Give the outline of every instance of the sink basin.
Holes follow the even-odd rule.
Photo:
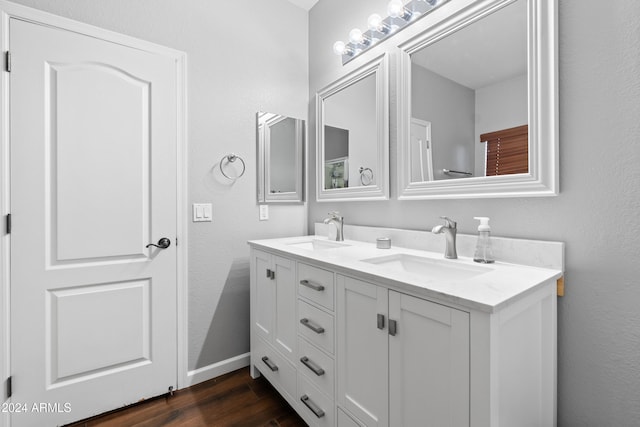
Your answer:
[[[469,279],[493,270],[491,268],[483,266],[476,266],[461,264],[457,264],[455,260],[436,259],[406,254],[395,254],[362,260],[365,262],[383,267],[393,271],[397,271],[407,273],[431,280],[450,281],[457,281]]]
[[[320,250],[324,250],[347,247],[352,245],[342,242],[327,240],[315,239],[300,242],[290,243],[287,245],[307,250],[316,251]]]

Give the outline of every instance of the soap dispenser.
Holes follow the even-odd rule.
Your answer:
[[[478,238],[473,261],[481,263],[493,263],[494,261],[490,237],[489,217],[474,217],[474,219],[479,220],[480,224],[478,227]]]

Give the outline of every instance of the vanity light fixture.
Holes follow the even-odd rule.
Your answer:
[[[391,0],[388,5],[387,10],[388,16],[384,18],[377,14],[370,15],[367,21],[368,30],[364,32],[357,28],[352,29],[349,34],[349,42],[338,41],[334,43],[333,50],[335,54],[341,56],[343,65],[347,63],[376,44],[383,40],[450,0],[411,0],[405,4],[402,0]]]

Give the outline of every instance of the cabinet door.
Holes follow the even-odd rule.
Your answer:
[[[337,280],[338,297],[337,302],[337,361],[338,401],[346,408],[368,426],[388,426],[388,338],[386,324],[386,316],[388,305],[388,290],[372,284],[338,275]],[[378,324],[378,314],[384,315],[385,324]],[[402,424],[391,424],[397,426]]]
[[[290,259],[274,256],[273,261],[272,268],[275,274],[275,301],[272,307],[275,325],[275,332],[273,335],[273,344],[290,362],[294,363],[297,325],[296,324],[296,313],[295,309],[296,305],[295,262]]]
[[[272,342],[272,338],[274,331],[274,325],[275,321],[274,317],[275,297],[275,283],[270,277],[267,271],[271,271],[271,255],[267,253],[255,250],[254,253],[253,264],[255,288],[253,290],[252,300],[253,305],[252,309],[254,314],[253,318],[255,323],[252,326],[255,333],[267,342]]]
[[[397,322],[396,334],[389,337],[390,425],[395,426],[455,427],[469,427],[469,314],[465,312],[389,290],[389,319]]]

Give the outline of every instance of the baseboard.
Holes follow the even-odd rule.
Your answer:
[[[187,372],[187,378],[184,387],[188,387],[217,377],[241,368],[248,366],[250,363],[250,353],[245,353],[201,368]]]

